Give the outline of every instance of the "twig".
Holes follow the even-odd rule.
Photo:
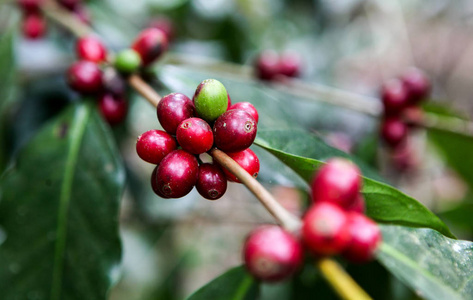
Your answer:
[[[134,74],[129,77],[128,81],[131,86],[142,96],[149,102],[154,106],[156,107],[161,99],[161,96],[152,88],[139,76],[135,74]]]
[[[61,25],[66,28],[78,37],[86,36],[94,32],[88,25],[87,25],[71,14],[65,9],[61,7],[56,3],[52,0],[48,0],[41,6],[44,13],[47,17],[53,20]]]

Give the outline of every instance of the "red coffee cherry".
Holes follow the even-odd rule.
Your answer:
[[[138,52],[141,57],[144,66],[148,65],[158,58],[163,52],[167,49],[168,43],[167,39],[163,31],[155,28],[149,28],[142,31],[138,36],[133,43],[131,48]]]
[[[174,25],[171,19],[170,19],[166,17],[162,16],[158,18],[151,21],[148,27],[153,28],[155,28],[161,30],[165,35],[168,41],[172,41],[173,40],[175,36],[175,32]]]
[[[149,130],[138,137],[136,144],[136,150],[139,157],[145,161],[156,165],[160,163],[168,154],[177,149],[177,144],[174,138],[169,134],[164,131],[158,130]]]
[[[17,0],[17,3],[18,5],[23,11],[24,12],[28,14],[36,12],[39,12],[39,10],[44,1],[45,0]]]
[[[311,184],[312,198],[313,202],[331,202],[343,208],[349,208],[355,201],[358,196],[361,185],[360,171],[358,167],[348,160],[341,158],[334,158],[327,161],[327,162],[316,174]]]
[[[239,102],[229,106],[228,110],[235,109],[239,109],[245,111],[251,115],[254,119],[257,124],[259,120],[259,116],[258,112],[254,106],[249,102]]]
[[[211,149],[213,144],[214,140],[212,129],[209,124],[205,121],[199,118],[190,118],[181,122],[177,129],[176,136],[178,142],[181,147],[188,152],[195,154],[200,154],[206,152]]]
[[[102,75],[102,79],[105,91],[115,96],[124,96],[126,92],[127,83],[125,81],[123,77],[119,75],[115,68],[111,67],[107,67],[103,70]]]
[[[90,36],[86,36],[88,37],[83,37],[78,40],[76,44],[76,50],[77,56],[81,59],[97,63],[102,62],[106,60],[106,49],[102,41],[97,38]]]
[[[231,153],[226,153],[234,160],[253,177],[257,178],[260,167],[259,159],[256,155],[250,148],[243,151]],[[234,175],[224,168],[222,168],[228,180],[234,182],[241,183]]]
[[[350,234],[350,241],[347,247],[343,253],[343,256],[348,260],[355,263],[363,263],[372,260],[375,252],[382,239],[381,232],[377,224],[363,214],[352,212],[347,215],[347,221],[346,225]]]
[[[397,79],[392,79],[384,84],[381,91],[381,96],[384,107],[384,114],[390,116],[395,116],[400,115],[403,110],[407,107],[408,103],[408,95],[407,90],[405,86],[401,80]]]
[[[408,100],[410,104],[416,105],[430,95],[431,87],[430,81],[424,72],[416,68],[410,68],[407,72],[403,74],[402,79],[403,82],[407,91],[408,96]]]
[[[198,172],[198,161],[193,155],[183,150],[178,149],[172,152],[165,157],[158,166],[156,177],[156,183],[159,193],[169,198],[179,198],[188,194],[197,182]]]
[[[204,163],[199,166],[199,172],[197,181],[196,186],[197,190],[202,197],[209,200],[216,200],[222,197],[226,191],[227,187],[227,180],[225,175],[222,169],[218,165],[214,164]]]
[[[46,32],[46,22],[44,18],[41,14],[37,13],[30,13],[25,16],[23,22],[22,27],[22,31],[24,36],[29,39],[37,39],[43,37]]]
[[[407,125],[399,118],[392,117],[386,119],[382,121],[381,130],[381,136],[384,141],[388,145],[393,148],[397,147],[405,141],[407,137],[408,131]]]
[[[157,106],[157,116],[160,123],[163,128],[168,132],[172,134],[176,134],[179,124],[183,121],[194,116],[195,110],[192,100],[183,94],[177,93],[173,93],[163,97]]]
[[[102,73],[99,67],[96,63],[91,62],[82,60],[74,63],[70,66],[67,72],[67,81],[70,87],[74,90],[80,93],[87,94],[97,93],[102,89],[103,85],[102,77]]]
[[[347,215],[340,207],[332,203],[326,202],[318,202],[313,205],[306,214],[303,219],[302,233],[302,237],[306,245],[314,254],[322,256],[339,254],[347,247],[350,241],[350,232],[346,226],[347,220]]]
[[[163,194],[162,194],[157,185],[157,172],[158,166],[156,166],[153,171],[150,180],[152,189],[156,195],[157,195],[162,198],[169,198]]]
[[[257,58],[255,62],[256,75],[259,79],[264,80],[271,80],[275,78],[280,72],[280,63],[278,54],[275,51],[268,50],[261,53]]]
[[[235,109],[224,112],[215,122],[213,128],[215,143],[216,147],[225,152],[234,152],[241,151],[251,146],[256,136],[257,130],[257,125],[255,119],[248,113],[242,110]]]
[[[272,225],[265,225],[259,227],[251,232],[247,238],[244,245],[243,254],[246,267],[251,274],[258,279],[270,282],[276,282],[286,279],[294,273],[302,263],[303,253],[301,245],[295,237],[278,226]]]
[[[287,52],[283,54],[282,54],[279,60],[279,73],[286,76],[291,77],[295,77],[299,76],[301,65],[301,59],[299,55],[295,53],[291,52]]]
[[[116,125],[122,122],[126,117],[128,110],[128,106],[127,101],[123,98],[118,96],[114,96],[111,94],[103,94],[99,99],[98,105],[100,110],[101,114],[106,121],[112,126]]]
[[[356,198],[355,202],[353,202],[353,204],[346,208],[346,211],[353,212],[364,214],[366,209],[365,200],[363,196],[359,193],[357,197]]]

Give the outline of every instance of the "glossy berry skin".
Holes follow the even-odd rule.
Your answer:
[[[239,152],[229,153],[226,154],[234,160],[253,177],[257,178],[260,167],[259,159],[256,155],[252,150],[248,148],[248,149]],[[234,175],[224,168],[222,168],[228,180],[233,182],[242,183]]]
[[[156,165],[160,163],[168,154],[177,149],[177,144],[175,140],[171,135],[164,131],[160,130],[149,130],[138,137],[136,144],[136,150],[139,157],[145,161]]]
[[[179,198],[188,194],[197,182],[198,174],[198,161],[193,155],[183,150],[179,149],[172,152],[165,157],[161,162],[158,167],[156,175],[156,184],[159,192],[166,197],[171,198]]]
[[[177,93],[173,93],[163,97],[157,106],[157,116],[160,123],[164,130],[172,134],[176,134],[179,124],[183,121],[194,116],[195,110],[192,100],[183,94]]]
[[[257,124],[253,117],[245,111],[237,109],[233,109],[226,112],[217,119],[213,127],[214,138],[216,147],[225,152],[236,152],[241,151],[250,147],[256,137],[257,129]]]
[[[360,171],[357,166],[348,160],[341,158],[335,158],[328,160],[326,164],[319,169],[311,183],[312,199],[314,203],[323,202],[328,202],[336,204],[343,208],[350,207],[356,201],[361,185]]]
[[[194,154],[200,154],[206,152],[212,148],[214,140],[213,136],[212,129],[207,122],[199,118],[190,118],[185,120],[179,125],[177,129],[176,136],[178,142],[181,147],[188,152]]]
[[[382,237],[381,232],[377,224],[363,214],[353,212],[347,215],[347,227],[350,234],[350,241],[347,247],[343,253],[343,256],[348,260],[354,263],[364,263],[372,260],[375,253],[381,241]]]
[[[37,39],[43,37],[46,32],[46,22],[43,16],[39,14],[35,13],[31,13],[26,15],[23,21],[22,27],[22,31],[24,36],[29,39]]]
[[[239,109],[245,111],[251,115],[254,119],[257,124],[259,120],[259,116],[258,112],[254,106],[249,102],[239,102],[230,106],[229,110],[232,109]]]
[[[131,49],[126,49],[121,51],[117,54],[117,55],[115,59],[114,65],[117,71],[123,74],[129,74],[134,72],[140,67],[141,63],[141,58],[140,56],[135,50]]]
[[[381,92],[381,96],[384,108],[384,114],[388,116],[396,116],[400,115],[403,110],[407,107],[408,103],[408,95],[407,90],[404,85],[402,81],[398,79],[394,79],[385,83],[382,88]]]
[[[402,80],[407,91],[409,104],[416,105],[430,95],[431,87],[430,81],[427,77],[424,72],[416,68],[410,68],[407,72],[402,75]]]
[[[107,53],[105,46],[102,41],[97,38],[90,36],[86,36],[88,37],[83,37],[78,40],[76,44],[76,51],[77,55],[80,59],[98,63],[105,61]]]
[[[157,195],[162,198],[169,198],[163,194],[162,194],[157,185],[157,172],[158,166],[156,166],[153,171],[151,175],[150,181],[153,192]]]
[[[268,50],[261,53],[257,58],[255,62],[256,75],[258,79],[265,80],[273,80],[276,76],[280,74],[280,68],[279,70],[280,63],[278,54],[275,51]]]
[[[274,225],[263,225],[252,231],[247,238],[244,245],[243,253],[245,265],[248,271],[256,278],[263,281],[274,282],[281,281],[291,276],[298,268],[302,264],[303,254],[302,246],[296,238],[278,226]]]
[[[303,218],[302,235],[305,244],[311,252],[319,256],[333,255],[341,253],[348,245],[350,241],[350,233],[346,224],[347,222],[347,214],[338,206],[332,203],[326,202],[320,202],[315,204],[311,207]]]
[[[28,14],[30,13],[37,12],[39,11],[40,7],[43,3],[44,0],[17,0],[17,3],[18,5],[23,11],[24,12]]]
[[[408,132],[408,126],[399,118],[392,118],[388,118],[383,121],[381,127],[381,136],[385,143],[391,147],[394,148],[402,144],[406,140]]]
[[[228,94],[223,84],[217,80],[213,79],[207,79],[200,83],[195,92],[193,100],[197,115],[208,122],[213,122],[228,109]]]
[[[144,66],[147,66],[161,56],[167,48],[168,44],[167,39],[165,35],[161,30],[154,28],[149,28],[142,31],[138,36],[133,43],[131,48],[135,50],[140,56]]]
[[[82,60],[72,64],[69,68],[67,72],[67,81],[70,87],[74,90],[80,93],[87,94],[91,94],[99,92],[103,88],[102,74],[101,70],[97,64],[92,62]]]
[[[100,97],[98,104],[100,112],[103,117],[109,124],[113,126],[123,122],[126,117],[128,110],[128,106],[127,102],[124,98],[115,96],[111,94],[105,94]]]
[[[173,23],[171,20],[165,17],[161,16],[161,17],[151,21],[148,27],[155,28],[161,30],[165,35],[168,41],[172,41],[174,39],[175,35],[175,31]]]
[[[281,56],[279,60],[279,74],[284,75],[290,77],[295,77],[299,76],[300,72],[301,64],[301,59],[299,55],[295,53],[288,52],[281,55]]]
[[[226,191],[227,187],[227,180],[225,175],[223,171],[219,165],[214,164],[204,163],[199,166],[199,170],[198,179],[196,184],[196,188],[200,195],[206,199],[211,200],[216,200],[222,197]]]

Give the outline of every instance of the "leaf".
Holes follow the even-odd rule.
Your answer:
[[[5,238],[0,247],[0,288],[3,299],[105,299],[107,292],[117,279],[121,254],[121,248],[118,233],[118,217],[119,201],[124,187],[124,170],[110,131],[103,123],[92,105],[81,104],[70,108],[44,127],[19,154],[15,165],[5,173],[0,182],[0,234]]]
[[[417,227],[428,227],[437,230],[446,236],[453,237],[453,235],[445,224],[434,214],[417,201],[394,188],[379,181],[379,177],[356,158],[351,158],[345,153],[336,149],[332,148],[313,135],[302,130],[263,130],[259,132],[255,144],[259,145],[273,154],[299,174],[306,182],[310,182],[315,171],[322,165],[324,160],[335,156],[349,158],[358,164],[364,176],[364,184],[362,192],[365,197],[367,206],[367,214],[372,218],[379,222]]]
[[[450,239],[433,230],[408,228],[399,226],[388,226],[380,225],[383,235],[383,241],[377,255],[378,260],[397,277],[407,285],[411,286],[422,297],[428,299],[448,300],[463,299],[472,299],[473,291],[473,243],[469,242]]]
[[[206,300],[210,299],[215,300],[239,300],[246,299],[244,300],[257,299],[258,291],[258,284],[247,272],[243,266],[239,266],[231,269],[210,282],[198,290],[186,299],[191,300],[199,300],[201,299]]]

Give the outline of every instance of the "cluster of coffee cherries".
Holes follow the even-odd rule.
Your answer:
[[[86,96],[95,96],[98,100],[98,106],[101,113],[105,120],[111,125],[115,125],[121,123],[127,115],[128,107],[126,96],[126,88],[125,77],[141,68],[147,66],[159,57],[167,48],[167,39],[165,35],[160,29],[150,28],[142,31],[137,37],[133,43],[131,48],[121,51],[115,58],[111,58],[113,64],[108,64],[109,56],[107,50],[103,42],[95,36],[86,36],[79,39],[76,44],[76,53],[79,60],[73,63],[67,71],[67,81],[70,87],[75,91]]]
[[[154,192],[162,198],[179,198],[188,194],[195,187],[201,196],[210,200],[216,200],[223,196],[227,188],[227,181],[239,182],[238,178],[215,162],[209,163],[204,163],[200,160],[200,156],[215,147],[225,152],[250,174],[256,178],[260,168],[258,156],[249,148],[252,144],[257,134],[258,112],[250,102],[242,102],[231,105],[231,99],[222,83],[214,79],[206,79],[198,85],[192,100],[183,94],[179,93],[172,93],[162,98],[157,107],[157,117],[164,130],[149,130],[138,137],[136,144],[136,150],[140,158],[147,162],[157,165],[151,175],[151,185]]]
[[[251,232],[244,245],[243,254],[246,267],[253,276],[264,281],[278,281],[286,279],[294,273],[302,263],[304,247],[312,254],[318,258],[341,254],[347,260],[354,263],[363,263],[372,259],[381,240],[381,233],[377,224],[364,214],[365,206],[363,197],[360,193],[361,183],[360,171],[357,166],[345,159],[339,158],[333,158],[316,173],[311,185],[311,191],[312,205],[305,214],[300,234],[300,238],[275,225],[264,225]]]
[[[273,80],[278,76],[295,77],[299,76],[301,67],[301,59],[299,55],[293,52],[286,52],[280,55],[274,51],[270,50],[266,50],[261,53],[255,60],[255,67],[256,75],[259,79],[268,81]]]
[[[46,32],[46,21],[41,11],[41,7],[45,0],[17,0],[18,7],[22,10],[23,16],[22,30],[23,34],[26,38],[33,39],[37,39],[42,37]],[[89,23],[89,16],[87,11],[81,0],[58,0],[57,3],[62,7],[70,11],[80,20],[85,23]]]

